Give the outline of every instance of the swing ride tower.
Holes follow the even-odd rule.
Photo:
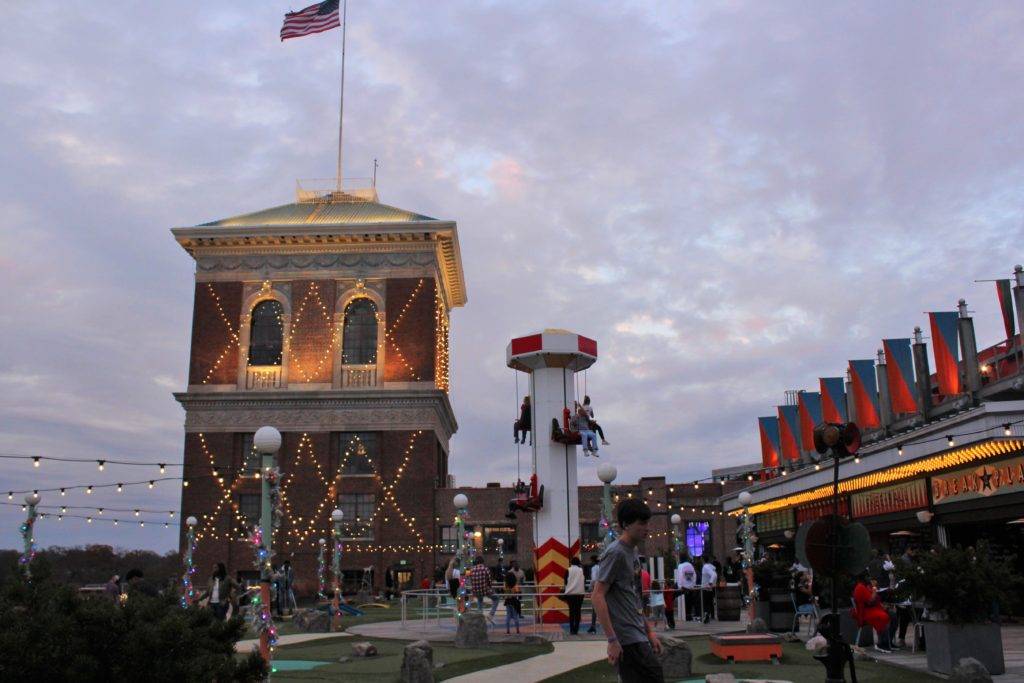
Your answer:
[[[567,607],[560,595],[571,558],[580,554],[576,446],[552,439],[552,420],[562,427],[565,410],[572,411],[576,399],[574,375],[592,365],[597,359],[597,341],[564,330],[548,329],[540,333],[512,339],[506,350],[507,366],[530,375],[529,394],[531,398],[531,421],[533,433],[532,470],[545,489],[541,508],[534,513],[535,550],[534,554],[537,588],[544,596],[541,600],[543,622],[560,623],[568,620]]]

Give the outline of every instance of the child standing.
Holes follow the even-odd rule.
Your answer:
[[[505,590],[506,596],[504,602],[506,609],[506,634],[510,634],[510,627],[513,622],[515,625],[516,633],[520,634],[520,619],[522,606],[519,596],[521,591],[515,574],[510,572],[505,575]]]
[[[674,617],[676,593],[674,584],[671,580],[667,580],[663,591],[664,607],[664,611],[667,627],[670,631],[675,629],[675,621]]]
[[[650,594],[650,601],[651,615],[655,628],[665,616],[666,610],[665,597],[661,589],[661,585],[660,581],[653,581],[651,585]]]

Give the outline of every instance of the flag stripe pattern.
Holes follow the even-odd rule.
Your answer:
[[[798,404],[800,424],[800,440],[804,451],[814,452],[813,428],[822,422],[822,397],[820,393],[803,391],[798,394]]]
[[[779,421],[779,432],[783,457],[789,461],[798,461],[800,457],[800,450],[798,438],[799,428],[798,408],[794,405],[777,406]]]
[[[297,12],[286,13],[280,35],[281,40],[300,37],[326,31],[340,26],[339,0],[327,0],[310,6]]]
[[[758,420],[762,451],[762,463],[763,467],[777,467],[779,464],[779,426],[777,417],[759,417]]]
[[[819,378],[819,382],[822,400],[822,417],[825,422],[842,424],[848,422],[846,399],[845,382],[842,377],[829,377],[827,378]]]
[[[883,346],[887,360],[886,369],[886,375],[893,411],[897,413],[914,413],[918,411],[918,405],[915,388],[911,346],[911,341],[908,337],[901,339],[883,339]]]
[[[1015,328],[1014,307],[1012,297],[1012,288],[1010,279],[996,280],[996,288],[1003,319],[1004,327],[1008,340],[1014,339],[1015,333]]]
[[[929,314],[939,393],[946,396],[956,395],[961,393],[959,371],[958,335],[958,320],[959,316],[957,312],[930,312]]]
[[[875,362],[872,358],[867,360],[849,360],[849,367],[851,378],[851,390],[853,394],[856,417],[856,423],[861,429],[880,427],[877,380],[875,374]]]

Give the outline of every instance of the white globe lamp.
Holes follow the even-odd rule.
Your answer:
[[[597,473],[600,480],[605,484],[609,484],[615,480],[617,476],[617,470],[614,465],[606,464],[598,468]]]
[[[681,517],[679,514],[673,514],[671,517],[671,523],[674,525],[678,525],[682,522]]]
[[[318,540],[318,544],[322,547],[326,545],[326,539],[322,538],[321,538]]]
[[[194,516],[189,516],[186,520],[186,522],[187,526],[192,527],[196,525],[198,521],[196,517]]]
[[[745,507],[750,505],[752,498],[751,494],[747,491],[742,491],[738,496],[738,501],[741,505]]]
[[[340,523],[343,519],[344,515],[342,509],[334,509],[331,514],[331,518],[334,523]]]
[[[40,500],[40,496],[36,493],[32,493],[27,493],[24,499],[28,505],[34,505],[38,504]]]
[[[280,431],[271,426],[263,426],[256,431],[253,440],[253,447],[258,453],[268,455],[276,453],[280,449],[282,442],[282,437]]]
[[[927,510],[921,510],[916,513],[916,517],[919,522],[923,524],[929,524],[935,514]]]
[[[454,496],[453,501],[454,506],[458,509],[464,509],[468,507],[468,498],[464,493],[460,493]]]

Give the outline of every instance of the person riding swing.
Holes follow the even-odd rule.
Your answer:
[[[538,480],[535,472],[530,478],[529,496],[527,496],[527,488],[525,484],[522,480],[517,481],[514,491],[516,497],[509,501],[506,517],[510,519],[516,519],[516,514],[518,511],[529,512],[534,512],[540,509],[543,505],[544,485],[538,486]]]

